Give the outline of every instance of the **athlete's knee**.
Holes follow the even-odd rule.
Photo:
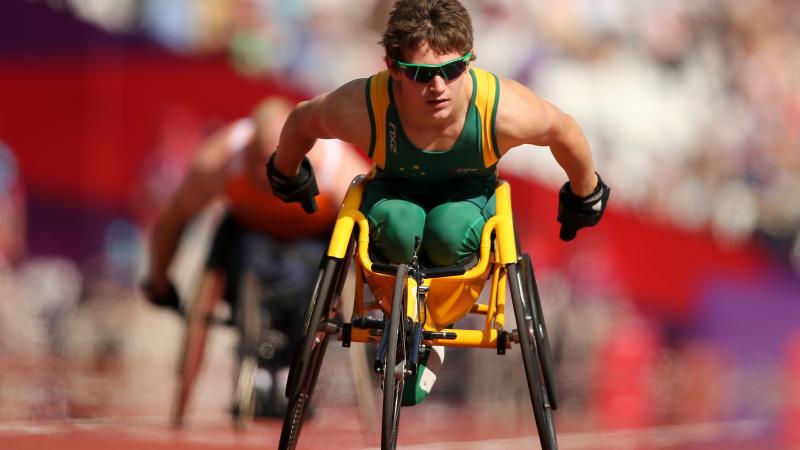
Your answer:
[[[369,214],[372,229],[370,234],[375,248],[380,256],[394,263],[408,262],[413,254],[415,237],[422,237],[425,215],[421,207],[412,203],[400,200],[387,200],[376,205]]]
[[[455,238],[455,231],[451,234],[426,232],[426,237],[424,247],[426,257],[434,266],[445,266],[457,264],[460,259],[460,255],[464,252],[460,240]]]
[[[441,266],[457,264],[465,258],[479,249],[480,241],[480,232],[485,221],[475,207],[476,214],[465,214],[463,206],[454,205],[449,208],[438,208],[429,215],[425,228],[425,252],[428,259],[435,265]]]

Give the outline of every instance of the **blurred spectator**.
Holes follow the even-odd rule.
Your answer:
[[[36,257],[25,262],[18,271],[17,276],[20,283],[18,293],[25,310],[29,312],[30,316],[38,320],[46,340],[47,350],[52,351],[54,355],[60,355],[64,341],[64,326],[68,317],[74,310],[82,291],[83,277],[77,266],[70,260],[54,257]]]
[[[199,24],[198,11],[193,0],[175,0],[167,2],[155,0],[147,0],[141,3],[141,23],[144,30],[158,42],[168,48],[181,53],[191,53],[197,50],[195,43],[199,40],[199,36],[204,30]]]

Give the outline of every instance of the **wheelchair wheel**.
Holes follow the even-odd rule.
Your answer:
[[[247,356],[241,361],[240,365],[234,393],[234,401],[235,425],[238,430],[245,430],[252,420],[255,409],[255,376],[257,369],[257,359],[251,356]]]
[[[342,278],[346,273],[346,264],[335,258],[324,257],[321,266],[310,303],[308,304],[304,320],[303,337],[295,353],[290,369],[286,392],[289,402],[280,437],[279,449],[293,449],[297,444],[307,406],[311,398],[328,343],[329,331],[325,326],[328,319],[334,318],[336,306],[333,300],[339,295],[338,289],[343,285]]]
[[[540,363],[541,358],[537,346],[536,339],[531,338],[531,330],[535,329],[532,316],[527,313],[526,303],[531,303],[524,286],[520,263],[508,265],[509,280],[513,307],[517,323],[521,351],[536,424],[540,442],[543,450],[557,450],[557,446],[555,429],[551,405],[549,401],[547,389],[543,380],[542,369]]]
[[[399,420],[405,376],[406,344],[406,336],[404,323],[407,288],[407,277],[408,267],[403,264],[397,270],[393,293],[390,321],[388,328],[388,342],[383,373],[383,404],[381,450],[392,450],[396,448],[399,429]]]
[[[247,271],[242,278],[239,290],[239,306],[235,320],[237,328],[240,334],[240,364],[234,392],[234,407],[235,422],[237,429],[244,430],[251,422],[254,416],[256,400],[255,377],[258,365],[257,351],[259,343],[261,320],[259,304],[261,288],[258,278],[254,273]]]
[[[527,294],[525,300],[526,317],[532,317],[533,328],[529,330],[535,340],[541,367],[551,409],[558,410],[555,383],[555,379],[553,373],[553,362],[551,349],[537,286],[530,257],[528,254],[524,254],[521,261],[522,267],[522,275],[523,285]]]

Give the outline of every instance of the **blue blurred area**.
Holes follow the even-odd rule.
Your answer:
[[[797,295],[800,290],[800,280],[787,274],[774,273],[770,276],[755,280],[708,279],[699,303],[698,322],[705,324],[699,332],[704,338],[717,343],[741,366],[747,366],[754,370],[760,370],[780,363],[787,350],[786,346],[798,331],[798,317],[800,317],[800,305]]]

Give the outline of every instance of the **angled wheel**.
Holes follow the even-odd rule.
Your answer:
[[[252,420],[255,409],[255,376],[257,368],[257,361],[255,357],[251,356],[246,356],[240,363],[239,372],[236,383],[233,401],[234,401],[235,423],[237,429],[242,430],[246,429]]]
[[[290,369],[286,392],[289,400],[278,449],[293,449],[297,444],[307,406],[311,398],[322,363],[331,331],[328,326],[328,320],[335,318],[336,306],[334,300],[338,297],[346,271],[346,264],[341,260],[327,257],[323,258],[311,300],[307,307],[303,328],[303,337],[296,351]]]
[[[180,379],[173,404],[172,419],[175,426],[182,426],[186,410],[196,378],[202,363],[208,329],[210,324],[209,319],[217,301],[222,295],[226,279],[225,274],[217,270],[207,269],[202,275],[197,293],[186,319],[186,332],[178,369]]]
[[[524,254],[521,261],[521,265],[523,286],[527,295],[525,299],[525,304],[526,316],[532,317],[532,326],[529,330],[535,340],[538,351],[539,362],[541,366],[545,385],[547,390],[548,399],[553,410],[557,409],[557,398],[555,384],[555,379],[553,373],[553,362],[551,349],[541,303],[530,257],[528,254]]]
[[[259,306],[261,291],[261,286],[257,276],[253,272],[246,271],[242,277],[240,284],[236,323],[240,336],[240,364],[234,392],[234,404],[235,422],[237,429],[244,430],[252,421],[254,415],[256,399],[255,378],[258,366],[257,355],[262,317]]]
[[[536,424],[542,449],[547,450],[557,450],[555,427],[552,414],[552,407],[549,400],[540,362],[541,358],[536,340],[532,336],[531,330],[535,329],[532,315],[528,313],[525,304],[532,302],[527,297],[527,293],[523,281],[522,268],[520,262],[508,266],[509,281],[513,307],[517,323],[520,346]]]
[[[406,345],[406,336],[404,323],[407,288],[407,277],[408,267],[402,263],[397,270],[394,287],[388,332],[388,342],[385,363],[383,370],[383,404],[381,450],[392,450],[396,448],[399,429],[399,420],[405,377]]]

